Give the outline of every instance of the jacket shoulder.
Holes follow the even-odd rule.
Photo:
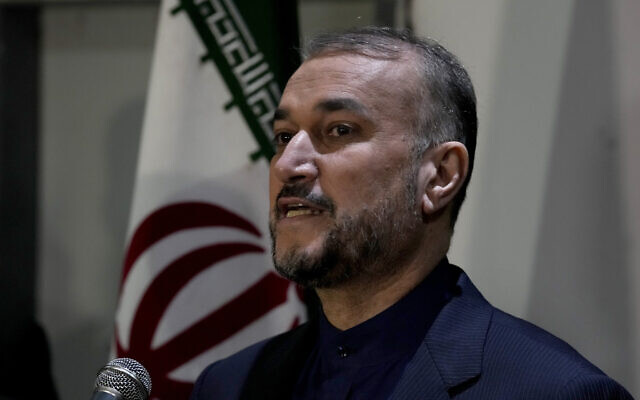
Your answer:
[[[497,398],[532,398],[579,399],[632,399],[626,390],[576,351],[570,345],[546,331],[528,322],[494,308],[492,320],[487,333],[483,364],[483,371],[478,383],[482,386],[490,387],[503,392]],[[504,382],[516,382],[516,386]]]
[[[427,347],[443,383],[449,393],[461,399],[632,399],[627,391],[591,363],[565,342],[535,325],[501,311],[487,302],[463,271],[452,266],[458,277],[451,291],[454,295],[438,316],[426,338]],[[411,386],[409,381],[405,386]]]

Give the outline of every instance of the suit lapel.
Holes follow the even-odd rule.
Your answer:
[[[390,397],[390,400],[410,400],[415,399],[444,400],[449,398],[436,366],[428,350],[426,343],[423,342],[412,359],[407,365],[401,379]]]
[[[453,297],[443,308],[429,330],[423,342],[406,368],[391,398],[396,399],[448,399],[451,392],[464,383],[478,377],[481,373],[484,345],[493,310],[464,273],[458,269],[459,277],[451,291]]]

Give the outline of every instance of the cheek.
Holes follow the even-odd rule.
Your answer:
[[[399,172],[402,168],[399,163],[388,162],[380,162],[379,157],[363,157],[362,153],[348,154],[327,161],[321,170],[325,173],[320,175],[321,185],[325,194],[333,199],[339,207],[351,205],[358,206],[369,204],[379,198],[399,184],[405,184],[399,180]]]

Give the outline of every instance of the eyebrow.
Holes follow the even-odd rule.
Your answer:
[[[362,103],[350,98],[336,98],[334,99],[328,99],[320,102],[314,106],[314,110],[325,112],[332,112],[344,110],[350,111],[367,118],[369,114],[367,108]],[[280,120],[284,120],[289,119],[290,113],[287,109],[279,108],[275,109],[271,123]]]
[[[272,121],[283,120],[287,119],[290,113],[286,110],[281,108],[276,108],[275,112],[274,110],[274,115]]]
[[[313,109],[326,112],[332,112],[344,110],[353,112],[361,115],[367,117],[368,115],[368,111],[366,107],[361,103],[353,99],[349,98],[337,98],[331,99],[324,100],[317,104]]]

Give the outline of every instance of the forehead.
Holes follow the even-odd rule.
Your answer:
[[[378,111],[406,107],[415,90],[417,80],[415,70],[411,68],[413,62],[407,62],[409,56],[391,60],[385,59],[378,59],[360,55],[350,54],[329,54],[314,57],[304,62],[289,80],[284,90],[281,102],[281,108],[295,108],[320,101],[324,98],[353,98],[374,111]]]

